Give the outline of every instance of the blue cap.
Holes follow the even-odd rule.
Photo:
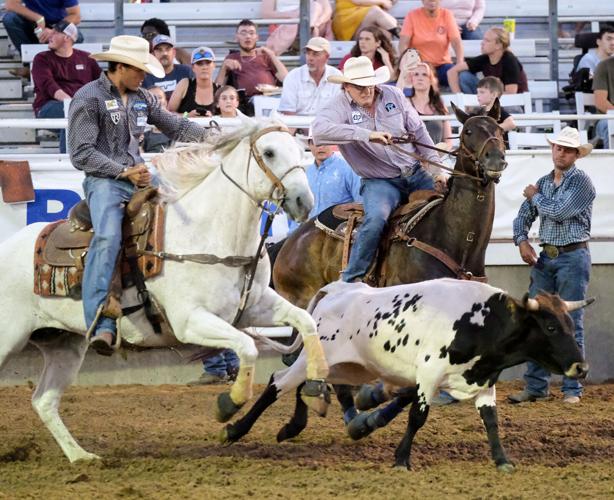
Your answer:
[[[212,49],[208,47],[202,46],[204,47],[199,47],[195,49],[192,53],[191,58],[191,63],[193,64],[201,60],[212,61],[216,61],[215,55]]]

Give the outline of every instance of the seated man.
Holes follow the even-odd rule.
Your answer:
[[[589,69],[591,78],[594,75],[597,65],[602,61],[613,55],[614,55],[614,26],[610,25],[606,25],[600,29],[598,38],[596,40],[597,48],[586,53],[580,60],[576,69],[578,71],[584,68]]]
[[[142,86],[148,89],[154,86],[160,87],[165,91],[167,101],[175,89],[179,81],[185,78],[189,79],[194,77],[191,67],[185,64],[175,64],[176,50],[173,41],[169,36],[163,34],[155,36],[151,42],[152,53],[161,64],[165,72],[165,76],[160,78],[147,74]]]
[[[219,87],[228,84],[239,90],[244,89],[247,97],[252,97],[260,92],[255,88],[260,84],[279,85],[284,80],[288,72],[285,66],[271,50],[265,47],[257,48],[258,34],[256,26],[251,20],[244,19],[238,24],[235,38],[239,45],[239,51],[228,54],[224,60],[215,82]]]
[[[499,78],[504,84],[504,94],[514,94],[528,91],[528,80],[523,68],[515,55],[509,50],[510,42],[509,33],[502,28],[496,27],[487,31],[482,41],[481,48],[481,55],[456,64],[448,72],[448,82],[453,93],[477,94],[478,73],[482,73],[484,77],[491,76]]]
[[[52,26],[63,20],[78,26],[81,20],[78,0],[57,0],[53,2],[37,0],[6,0],[4,7],[6,12],[2,20],[8,35],[16,50],[21,53],[21,44],[30,44],[47,43],[53,34]],[[26,66],[9,72],[15,76],[30,78],[29,68]],[[84,41],[80,33],[77,42]]]
[[[89,57],[89,53],[74,48],[73,45],[78,37],[78,30],[74,24],[60,21],[53,26],[53,31],[48,44],[49,50],[37,54],[33,60],[32,69],[35,97],[33,105],[36,118],[64,118],[64,101],[71,98],[83,85],[97,79],[101,75],[101,70],[97,63]],[[60,153],[66,153],[66,130],[60,130]]]
[[[165,35],[170,37],[170,31],[168,25],[164,20],[156,18],[150,18],[143,22],[140,28],[141,36],[151,43],[154,38],[158,35]],[[189,52],[182,48],[177,47],[175,50],[175,56],[180,64],[190,65],[191,61],[191,57]]]
[[[614,110],[614,57],[610,57],[598,64],[593,80],[593,89],[595,102],[595,106],[600,113],[606,113],[611,110]],[[610,149],[610,140],[608,132],[608,120],[599,120],[595,126],[596,139],[600,139],[600,145],[605,149]]]
[[[342,74],[339,70],[327,64],[330,54],[330,46],[329,41],[321,37],[315,37],[310,39],[305,48],[306,64],[290,71],[284,80],[279,111],[286,114],[299,115],[314,115],[319,108],[333,97],[340,92],[340,87],[327,81],[329,76]]]

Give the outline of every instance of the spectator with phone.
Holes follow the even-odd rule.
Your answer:
[[[213,74],[215,70],[215,54],[211,48],[202,46],[193,51],[191,56],[192,68],[195,77],[191,79],[185,78],[179,81],[169,101],[168,107],[169,111],[175,112],[189,117],[204,116],[212,116],[215,112],[215,104],[214,99],[215,93],[218,87],[213,80]]]

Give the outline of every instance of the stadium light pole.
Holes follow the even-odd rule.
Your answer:
[[[310,37],[310,0],[300,0],[299,25],[299,42],[300,64],[305,64],[306,60],[305,58],[305,54],[302,48],[307,44]]]
[[[123,0],[114,0],[114,16],[115,32],[115,36],[124,34],[124,9]]]
[[[550,42],[549,46],[550,64],[550,79],[556,83],[558,90],[559,78],[559,67],[558,44],[558,9],[557,0],[549,0],[549,38]],[[558,98],[551,101],[551,110],[559,110],[559,102]]]

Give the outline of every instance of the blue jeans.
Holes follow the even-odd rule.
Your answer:
[[[37,118],[64,118],[64,105],[62,101],[50,100],[43,105],[40,109],[37,115]],[[59,147],[62,154],[66,153],[66,133],[65,129],[56,131],[60,133],[60,143]]]
[[[88,329],[94,321],[98,307],[106,300],[114,270],[121,246],[122,232],[122,225],[125,209],[125,204],[130,200],[136,188],[127,180],[117,180],[109,178],[99,178],[87,175],[83,183],[83,187],[91,215],[94,233],[89,250],[86,257],[82,287],[82,294],[86,325]],[[101,316],[96,326],[96,333],[101,330],[116,332],[116,320],[105,316]]]
[[[479,80],[478,76],[468,71],[464,71],[459,74],[459,84],[462,94],[477,94],[477,87]]]
[[[442,86],[449,87],[448,83],[447,72],[450,68],[451,69],[454,65],[455,64],[447,63],[436,67],[435,69],[440,86]]]
[[[464,26],[459,26],[460,31],[462,40],[483,40],[483,34],[480,28],[478,26],[473,32],[467,29],[466,25],[462,25]]]
[[[585,299],[590,276],[591,262],[589,249],[578,249],[571,252],[559,254],[557,258],[551,259],[542,252],[539,257],[531,272],[531,281],[529,293],[532,298],[541,290],[552,293],[558,293],[563,300],[575,301]],[[528,362],[525,377],[527,393],[538,396],[548,396],[548,391],[550,372],[533,362]],[[584,309],[580,309],[570,313],[575,325],[575,341],[584,355],[584,328],[583,323]],[[562,393],[569,396],[582,396],[582,385],[578,380],[563,377]]]
[[[407,177],[400,177],[388,179],[378,178],[362,178],[360,193],[363,199],[364,215],[364,220],[358,231],[357,237],[351,252],[348,265],[342,273],[342,279],[347,282],[363,277],[367,273],[378,247],[381,236],[390,215],[399,204],[404,196],[405,200],[410,193],[417,190],[434,188],[433,178],[422,167],[418,167],[413,174]]]
[[[224,377],[231,374],[230,373],[239,369],[239,358],[233,350],[229,349],[225,349],[220,353],[214,356],[207,358],[203,362],[204,371],[213,375]]]
[[[40,43],[34,32],[36,24],[19,15],[14,12],[6,12],[2,20],[8,35],[16,49],[21,55],[21,44],[38,44]],[[80,29],[78,32],[78,37],[75,43],[83,43],[83,36]],[[51,27],[50,23],[47,27]]]
[[[608,126],[608,120],[600,120],[596,122],[595,129],[595,135],[603,140],[603,149],[609,149],[610,145],[609,143]]]

